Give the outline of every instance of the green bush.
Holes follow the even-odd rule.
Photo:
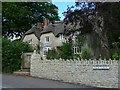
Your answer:
[[[53,50],[49,50],[47,54],[47,59],[58,59],[59,57],[59,55],[57,51],[55,50],[57,49],[51,49]]]
[[[87,46],[89,45],[85,45],[82,47],[81,54],[81,58],[86,59],[91,59],[93,57],[93,53],[90,47]]]
[[[19,41],[11,41],[5,38],[3,38],[2,41],[2,72],[9,73],[11,73],[15,71],[20,69],[21,65],[21,61],[22,61],[21,57],[22,53],[26,52],[30,52],[33,51],[31,47],[30,48],[29,44]]]
[[[57,59],[61,58],[66,60],[67,59],[72,59],[73,58],[72,51],[72,47],[70,43],[63,43],[63,44],[59,49],[55,49],[49,50],[47,55],[47,59]]]
[[[118,53],[114,53],[112,56],[112,59],[116,59],[116,60],[120,59],[120,55]]]
[[[73,58],[72,45],[69,43],[63,43],[63,45],[61,47],[61,51],[60,55],[62,59],[73,59]]]
[[[77,58],[81,59],[81,58],[80,54],[74,54],[73,57],[73,59],[79,59]]]

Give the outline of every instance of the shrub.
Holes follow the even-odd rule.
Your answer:
[[[61,47],[61,51],[60,55],[62,59],[72,59],[73,58],[72,45],[69,43],[63,43],[63,45]]]
[[[21,61],[22,61],[21,57],[22,53],[26,52],[30,52],[33,51],[31,47],[30,48],[29,44],[19,41],[11,41],[5,38],[3,38],[2,41],[2,71],[6,73],[11,73],[15,71],[20,69],[21,65]]]
[[[89,45],[85,45],[82,47],[81,54],[81,58],[85,59],[89,59],[93,57],[93,53],[90,47],[87,46]]]
[[[120,59],[120,55],[118,53],[114,53],[112,56],[112,59],[116,59],[116,60]]]
[[[72,51],[72,47],[70,43],[63,43],[63,44],[59,49],[55,49],[49,50],[47,55],[47,59],[57,59],[61,58],[66,60],[67,59],[72,59],[73,58]]]
[[[79,59],[77,58],[81,59],[81,58],[80,54],[74,54],[73,57],[73,59]]]
[[[47,54],[47,59],[58,59],[59,57],[59,56],[56,50],[54,49],[50,50],[49,50]]]

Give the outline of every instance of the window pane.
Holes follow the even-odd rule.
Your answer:
[[[47,35],[46,40],[46,42],[49,42],[49,37]]]

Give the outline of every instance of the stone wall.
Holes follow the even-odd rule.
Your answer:
[[[59,60],[40,60],[40,55],[33,53],[32,57],[31,58],[31,66],[30,71],[31,76],[33,76],[37,77],[50,79],[57,80],[61,80],[65,82],[76,83],[84,84],[86,85],[98,87],[113,88],[118,88],[118,61],[116,60],[78,60],[68,60],[66,61],[61,59]]]

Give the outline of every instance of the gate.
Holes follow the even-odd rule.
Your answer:
[[[22,62],[21,69],[24,70],[30,71],[30,61],[32,53],[23,53],[22,56]]]

